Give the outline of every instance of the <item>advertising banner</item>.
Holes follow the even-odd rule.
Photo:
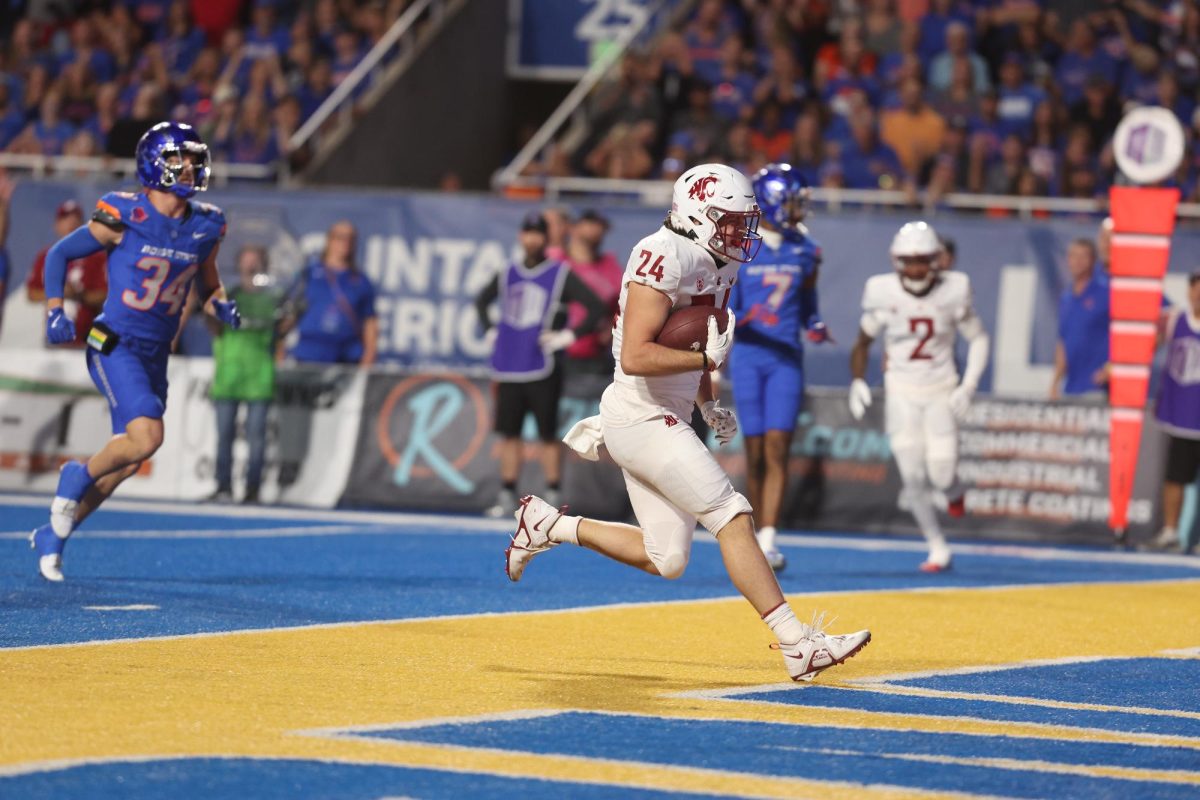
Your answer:
[[[980,396],[960,426],[958,476],[965,489],[967,516],[956,520],[942,514],[940,523],[950,535],[1065,540],[1104,544],[1112,540],[1108,527],[1108,409],[1103,401],[1050,403]],[[844,390],[811,389],[793,441],[789,488],[784,513],[789,525],[800,528],[855,529],[884,532],[917,530],[904,502],[900,480],[883,426],[885,397],[878,397],[861,422],[850,417]],[[1156,497],[1161,488],[1164,452],[1160,435],[1153,428],[1143,440],[1138,477],[1129,511],[1133,539],[1144,538],[1156,530]],[[718,455],[739,487],[745,468],[741,454]]]
[[[403,370],[483,374],[489,352],[472,301],[513,254],[521,215],[540,206],[493,197],[402,192],[235,189],[209,190],[205,199],[224,208],[230,223],[220,259],[224,281],[232,285],[238,280],[233,268],[237,251],[248,244],[268,247],[274,279],[286,284],[308,257],[321,251],[327,226],[340,219],[352,220],[359,233],[358,266],[375,284],[379,325],[378,349],[380,362]],[[977,312],[992,336],[991,361],[980,388],[995,395],[1045,398],[1050,381],[1057,335],[1057,301],[1065,287],[1065,252],[1074,237],[1095,238],[1098,220],[1029,221],[958,216],[931,217],[939,232],[956,238],[959,256],[955,268],[971,276]],[[875,211],[811,216],[810,227],[825,254],[819,281],[820,311],[836,341],[806,348],[806,380],[812,387],[849,385],[849,353],[860,321],[862,288],[868,276],[893,269],[887,254],[892,236],[907,216]],[[14,272],[0,336],[0,347],[41,347],[45,311],[26,300],[20,288],[38,250],[51,242],[54,210],[61,201],[72,197],[89,209],[109,186],[22,181],[16,189],[8,245]],[[599,209],[612,223],[604,245],[623,264],[634,244],[661,224],[664,209],[602,205]],[[1186,275],[1194,265],[1189,254],[1200,250],[1200,231],[1182,228],[1175,233],[1164,288],[1167,299],[1176,304],[1186,302]],[[209,337],[198,319],[184,340],[187,355],[208,355]],[[878,386],[881,348],[873,348],[868,377]]]
[[[59,465],[68,459],[86,459],[103,448],[112,434],[108,406],[87,375],[83,353],[77,350],[9,351],[0,370],[0,489],[52,494],[57,485]],[[318,507],[334,507],[342,496],[353,455],[367,375],[359,369],[282,369],[277,374],[277,398],[269,415],[267,457],[261,496],[263,501]],[[200,500],[215,492],[216,419],[208,391],[213,372],[211,359],[175,357],[169,363],[168,378],[170,386],[164,424],[166,433],[162,447],[120,490],[123,496],[178,500]],[[234,448],[234,476],[240,497],[248,447],[240,436]]]

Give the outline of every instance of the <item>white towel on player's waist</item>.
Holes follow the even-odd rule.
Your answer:
[[[593,461],[599,461],[599,449],[603,443],[603,436],[600,416],[596,415],[577,422],[563,438],[565,444],[584,458]]]

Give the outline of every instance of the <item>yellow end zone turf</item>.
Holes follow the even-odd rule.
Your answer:
[[[287,757],[444,768],[663,788],[782,797],[815,794],[827,797],[902,796],[894,791],[692,769],[335,737],[318,731],[545,709],[562,709],[854,727],[1038,736],[1095,741],[1133,741],[1135,735],[1014,723],[674,696],[683,693],[786,682],[781,658],[767,647],[772,635],[743,600],[719,600],[559,612],[498,615],[5,650],[0,650],[0,771],[37,762],[155,756]],[[910,673],[1077,657],[1138,657],[1200,646],[1200,580],[1035,587],[866,592],[792,598],[801,619],[817,608],[837,616],[833,632],[870,627],[874,642],[851,661],[817,678],[819,684],[873,681]],[[1163,742],[1200,749],[1200,739],[1162,737]],[[1196,773],[1182,773],[1175,779],[1197,783]]]

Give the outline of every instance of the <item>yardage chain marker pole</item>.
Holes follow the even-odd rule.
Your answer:
[[[1128,529],[1128,509],[1137,473],[1137,462],[1161,306],[1163,284],[1180,195],[1179,189],[1116,185],[1110,191],[1110,207],[1113,224],[1111,245],[1109,397],[1110,413],[1110,526],[1118,543],[1125,543]],[[1172,111],[1156,107],[1135,109],[1121,120],[1114,138],[1114,152],[1121,171],[1137,184],[1159,183],[1173,174],[1183,156],[1183,131]]]

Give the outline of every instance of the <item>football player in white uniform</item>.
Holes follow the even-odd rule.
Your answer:
[[[625,271],[613,336],[614,380],[603,395],[599,415],[578,423],[564,439],[569,446],[594,461],[602,444],[623,471],[629,496],[640,527],[569,516],[535,496],[524,497],[514,515],[519,525],[505,556],[508,577],[517,582],[532,558],[564,542],[586,547],[621,562],[671,580],[682,575],[688,562],[697,520],[716,536],[731,580],[776,634],[791,678],[802,682],[858,653],[870,640],[869,630],[841,636],[823,633],[819,620],[810,626],[799,621],[784,598],[774,574],[757,544],[750,506],[688,424],[695,403],[722,445],[735,437],[737,425],[732,412],[718,405],[709,374],[725,361],[731,347],[735,321],[731,313],[724,334],[710,316],[706,349],[699,352],[671,349],[655,342],[671,311],[691,304],[724,308],[740,264],[752,259],[760,244],[758,208],[750,182],[738,171],[720,164],[704,164],[686,171],[674,184],[672,209],[663,226],[634,246]]]
[[[855,419],[861,419],[873,399],[865,377],[871,343],[882,334],[885,344],[886,429],[904,487],[905,498],[929,547],[928,559],[919,567],[926,572],[940,572],[950,567],[951,555],[934,511],[933,491],[940,491],[947,499],[949,512],[956,517],[963,514],[962,488],[957,481],[957,421],[966,414],[988,360],[989,338],[973,308],[970,281],[963,272],[938,269],[942,246],[934,229],[925,222],[911,222],[902,226],[893,239],[890,252],[895,271],[868,279],[864,291],[860,332],[851,354],[850,410]],[[960,382],[954,357],[956,331],[969,343],[967,362]]]

